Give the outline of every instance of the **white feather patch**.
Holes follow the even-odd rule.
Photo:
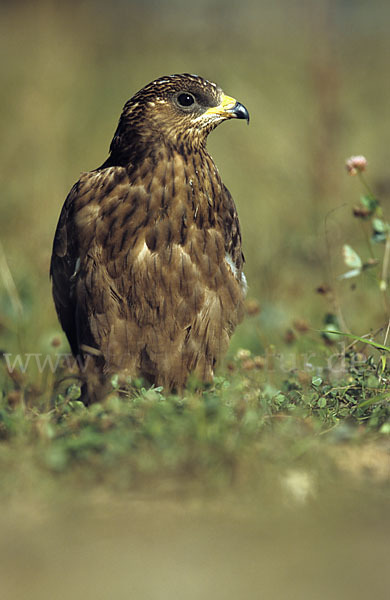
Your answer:
[[[245,294],[246,294],[247,290],[247,281],[245,276],[244,273],[241,273],[241,278],[239,279],[238,274],[237,268],[233,261],[231,256],[230,255],[226,253],[225,256],[225,260],[231,270],[233,275],[239,280],[241,285]]]
[[[137,258],[138,261],[141,261],[145,259],[146,255],[151,254],[151,253],[145,242],[144,243],[139,252]]]

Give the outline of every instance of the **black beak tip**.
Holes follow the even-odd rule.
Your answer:
[[[238,102],[237,101],[233,109],[233,112],[238,119],[244,119],[246,120],[248,125],[249,125],[249,119],[250,121],[249,113],[245,106]]]

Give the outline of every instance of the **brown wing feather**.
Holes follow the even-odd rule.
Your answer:
[[[242,250],[241,231],[236,207],[233,199],[228,189],[223,184],[223,208],[222,212],[223,220],[223,224],[225,235],[225,248],[228,255],[231,256],[233,262],[241,275],[245,259]]]
[[[75,319],[76,307],[76,300],[74,297],[74,282],[71,277],[75,272],[78,254],[77,241],[73,227],[73,214],[74,200],[77,195],[78,183],[72,189],[67,198],[63,206],[55,234],[50,269],[50,274],[52,281],[52,288],[53,296],[58,317],[62,327],[66,334],[72,351],[75,356],[79,354],[77,331]]]

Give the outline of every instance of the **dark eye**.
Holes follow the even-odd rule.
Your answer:
[[[181,93],[177,98],[178,104],[181,106],[186,107],[190,106],[194,104],[195,100],[192,94],[186,93]]]

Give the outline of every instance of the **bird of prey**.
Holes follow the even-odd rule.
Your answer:
[[[83,174],[71,190],[63,206],[55,236],[50,270],[55,304],[59,320],[68,338],[73,355],[78,359],[87,382],[87,404],[102,396],[110,376],[118,374],[125,379],[142,376],[149,383],[164,387],[165,391],[182,391],[190,373],[194,372],[200,380],[211,383],[216,362],[227,350],[229,339],[242,315],[246,290],[239,220],[234,202],[206,148],[207,135],[222,121],[233,118],[250,120],[247,109],[215,84],[196,75],[178,74],[155,80],[136,93],[125,105],[110,147],[109,157],[99,168]]]

